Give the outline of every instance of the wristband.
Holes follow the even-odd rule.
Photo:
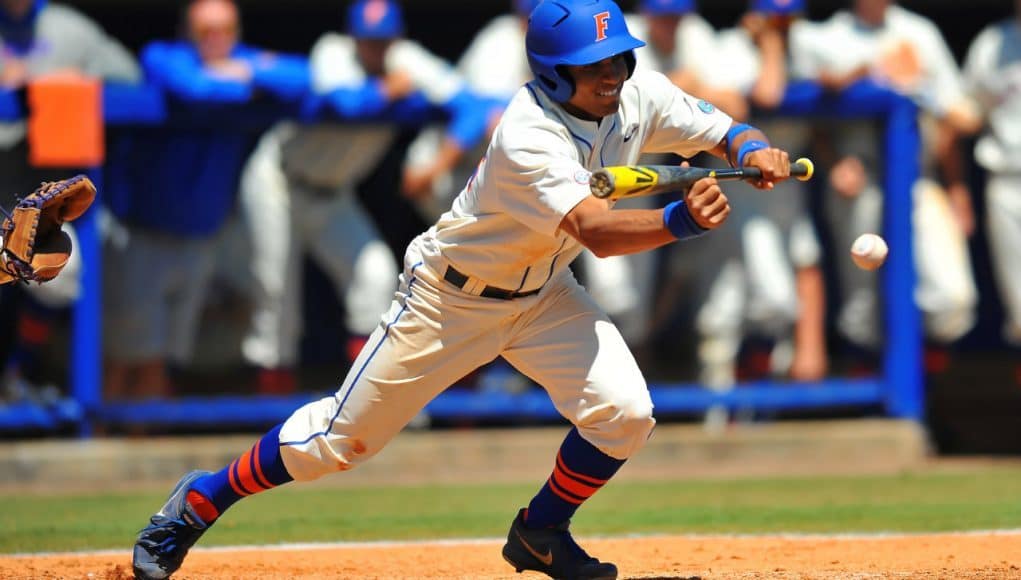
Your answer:
[[[746,140],[740,147],[737,154],[737,166],[744,166],[744,159],[747,154],[751,152],[768,148],[769,144],[763,141],[757,140]]]
[[[708,231],[697,224],[692,216],[683,200],[679,200],[671,203],[664,207],[663,217],[665,226],[679,240],[694,238],[699,236]]]
[[[731,145],[737,136],[749,130],[756,129],[755,127],[745,123],[739,123],[741,124],[736,124],[730,127],[726,134],[726,141],[727,145],[726,148],[729,160]],[[734,165],[736,164],[732,163],[730,164]]]

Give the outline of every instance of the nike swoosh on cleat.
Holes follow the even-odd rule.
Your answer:
[[[529,545],[519,532],[516,529],[515,532],[526,550],[546,566],[551,566],[553,559],[551,549],[544,555],[540,553]]]

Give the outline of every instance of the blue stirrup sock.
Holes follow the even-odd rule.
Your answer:
[[[576,428],[572,428],[563,442],[556,459],[555,467],[550,477],[528,506],[525,517],[525,526],[534,529],[555,526],[570,519],[581,504],[595,493],[615,474],[625,461],[610,457],[582,438]]]
[[[206,523],[211,523],[232,505],[244,497],[264,491],[294,480],[284,466],[280,452],[279,434],[283,425],[279,424],[257,441],[253,447],[220,471],[200,478],[193,483],[188,494],[188,501]]]

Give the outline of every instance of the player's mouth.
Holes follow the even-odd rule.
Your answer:
[[[614,98],[619,96],[621,87],[620,84],[612,89],[608,90],[597,90],[596,92],[597,96],[605,98]]]

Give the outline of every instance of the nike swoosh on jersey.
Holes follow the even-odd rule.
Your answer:
[[[551,549],[544,555],[540,553],[528,544],[519,532],[515,531],[519,539],[526,550],[546,566],[552,565],[553,558]]]
[[[635,124],[630,125],[628,129],[623,138],[623,142],[628,142],[637,133],[638,127],[638,123],[633,123]]]

